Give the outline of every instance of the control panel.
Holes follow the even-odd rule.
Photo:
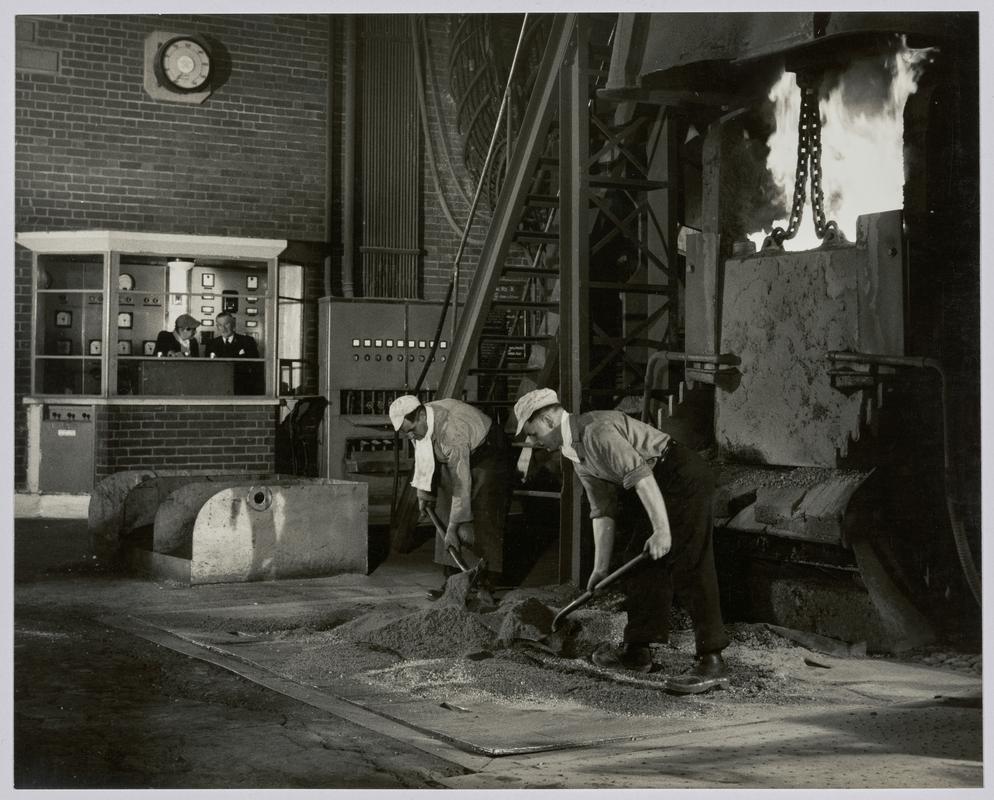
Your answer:
[[[432,351],[442,305],[437,302],[409,300],[372,300],[353,298],[321,298],[319,306],[319,347],[321,393],[330,401],[325,416],[323,476],[368,482],[370,489],[370,522],[386,523],[392,487],[394,433],[387,416],[390,403],[400,395],[411,393],[423,370],[427,370],[418,395],[425,401],[433,398],[451,349],[448,325],[440,336],[433,357]],[[410,464],[409,444],[404,441],[401,456],[403,470]]]

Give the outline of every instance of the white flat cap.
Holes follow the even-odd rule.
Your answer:
[[[535,412],[549,405],[559,404],[559,399],[555,390],[548,388],[542,388],[528,392],[517,400],[513,410],[516,420],[516,435],[520,434],[524,425]]]
[[[416,397],[412,395],[402,395],[394,400],[391,404],[388,411],[390,420],[395,430],[400,430],[404,418],[420,405],[421,401]]]

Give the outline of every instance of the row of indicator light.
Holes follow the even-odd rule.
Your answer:
[[[354,338],[352,341],[352,347],[394,348],[392,347],[405,348],[405,340],[401,339],[396,340],[392,339],[361,339]],[[417,347],[423,349],[430,347],[434,347],[435,341],[417,340],[406,340],[406,347],[411,348]],[[447,349],[447,341],[439,340],[439,349]]]
[[[384,360],[388,362],[394,361],[403,362],[405,357],[402,353],[395,356],[388,354],[384,357],[381,353],[376,353],[374,357],[367,353],[362,356],[364,361],[372,361],[370,360],[380,361]],[[420,362],[425,362],[428,358],[423,354],[417,357]],[[408,361],[413,362],[416,360],[414,354],[407,355]],[[360,357],[359,353],[353,353],[353,361],[359,361]],[[446,356],[442,355],[439,360],[446,362]],[[432,356],[430,361],[435,362],[435,356]]]

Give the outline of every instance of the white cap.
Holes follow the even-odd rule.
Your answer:
[[[548,388],[543,388],[528,392],[517,400],[513,410],[517,423],[516,435],[520,434],[524,425],[535,412],[547,406],[559,404],[559,399],[555,390]]]
[[[412,395],[402,395],[394,400],[391,404],[388,411],[390,420],[395,430],[399,431],[403,422],[404,418],[420,405],[421,401],[416,397]]]

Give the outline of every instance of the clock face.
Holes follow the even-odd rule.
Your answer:
[[[212,67],[210,55],[202,44],[192,38],[178,37],[166,43],[159,52],[158,58],[162,76],[171,87],[180,91],[192,92],[203,88],[210,79]]]

